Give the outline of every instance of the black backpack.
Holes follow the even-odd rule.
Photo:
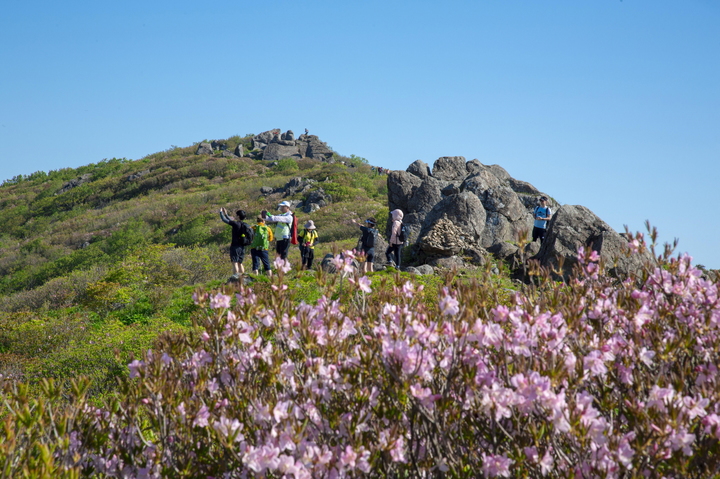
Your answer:
[[[377,229],[373,228],[369,228],[363,231],[361,241],[362,245],[364,249],[369,249],[374,247],[376,243],[376,238],[378,233]]]
[[[248,225],[245,222],[241,222],[239,227],[240,233],[240,242],[241,246],[248,246],[253,243],[254,235],[254,230]]]
[[[402,243],[404,244],[408,240],[409,232],[407,226],[403,223],[401,223],[401,225],[399,233],[397,236],[397,240]]]

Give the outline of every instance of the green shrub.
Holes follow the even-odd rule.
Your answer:
[[[297,161],[292,158],[283,158],[278,161],[275,170],[285,174],[289,173],[293,173],[299,171],[299,167]]]

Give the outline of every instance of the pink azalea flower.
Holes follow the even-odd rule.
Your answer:
[[[441,314],[450,316],[455,315],[459,313],[459,302],[454,297],[450,296],[450,294],[447,287],[443,287],[443,295],[439,302],[439,306]]]
[[[599,350],[594,350],[589,353],[584,359],[583,363],[584,371],[586,372],[590,372],[592,376],[601,376],[603,377],[607,374],[608,370],[604,363],[603,355]]]
[[[277,257],[274,262],[275,269],[281,271],[285,273],[289,272],[292,268],[290,261],[280,258],[282,257]]]
[[[362,276],[358,281],[358,285],[361,290],[365,293],[371,293],[372,289],[370,288],[371,284],[371,280],[366,276]]]
[[[140,377],[140,372],[144,366],[144,365],[143,361],[133,360],[128,366],[130,370],[130,378]]]
[[[208,420],[210,416],[207,406],[203,405],[197,414],[193,422],[193,426],[198,427],[206,427],[210,424]]]
[[[224,309],[230,308],[230,303],[231,297],[227,295],[221,293],[217,293],[215,296],[211,297],[210,306],[213,309],[221,309],[226,308]]]
[[[503,455],[487,455],[483,452],[482,457],[482,465],[483,473],[486,478],[503,477],[510,477],[510,466],[515,462]]]
[[[354,451],[351,445],[347,445],[345,449],[340,456],[340,464],[345,467],[351,469],[355,467],[356,459],[358,458],[358,454]]]

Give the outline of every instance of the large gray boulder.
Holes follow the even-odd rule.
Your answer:
[[[252,139],[252,143],[253,149],[265,149],[271,142],[275,137],[279,135],[281,129],[272,129],[274,130],[269,130],[256,135]]]
[[[562,273],[565,278],[570,277],[573,268],[577,263],[577,251],[580,246],[584,247],[586,251],[594,250],[598,252],[606,267],[606,272],[617,277],[626,277],[631,273],[638,272],[645,261],[652,261],[652,256],[648,254],[626,254],[628,241],[586,207],[578,205],[562,205],[554,215],[548,226],[548,230],[538,253],[534,258],[538,260],[541,265],[552,268],[558,268],[560,257],[564,260]]]
[[[410,164],[406,171],[424,180],[425,179],[431,176],[431,171],[429,165],[421,160],[417,160]]]
[[[405,213],[410,211],[410,204],[413,193],[422,184],[422,180],[418,177],[405,171],[396,170],[389,173],[387,178],[388,194],[388,200],[389,210],[400,209]]]
[[[467,174],[466,161],[464,157],[460,156],[453,157],[442,157],[435,161],[432,171],[432,176],[440,180],[451,182],[462,182]]]
[[[478,243],[482,235],[485,227],[486,213],[484,208],[478,197],[470,192],[463,192],[459,194],[445,197],[426,215],[419,237],[425,236],[437,222],[444,218],[456,225],[462,233],[462,241],[466,243]]]
[[[487,212],[485,230],[481,242],[482,247],[488,248],[495,244],[507,241],[515,241],[519,235],[526,234],[532,228],[532,217],[527,208],[521,201],[518,196],[511,188],[507,186],[493,173],[491,168],[485,168],[466,178],[461,187],[464,191],[469,191],[477,195]]]
[[[326,143],[321,141],[316,135],[304,135],[300,135],[300,136],[296,142],[295,142],[299,149],[302,156],[322,161],[329,161],[333,156],[333,152]]]
[[[426,177],[420,185],[413,191],[408,204],[407,209],[402,211],[405,213],[417,213],[420,223],[424,219],[424,215],[431,211],[436,204],[442,200],[443,196],[441,190],[441,183],[433,177]]]
[[[270,162],[279,160],[285,158],[291,158],[300,159],[301,157],[298,147],[294,145],[286,145],[276,142],[272,142],[266,146],[263,152],[263,159]]]
[[[212,155],[214,152],[212,147],[210,143],[206,142],[201,142],[198,146],[197,150],[196,151],[196,155]]]

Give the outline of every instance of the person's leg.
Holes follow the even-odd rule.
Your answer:
[[[546,231],[547,230],[543,228],[539,228],[539,237],[541,245],[543,243]]]
[[[270,277],[272,274],[272,272],[270,264],[269,256],[269,252],[266,250],[262,250],[260,253],[260,257],[263,264],[264,269],[268,274]]]
[[[288,251],[289,251],[290,241],[289,239],[281,239],[283,240],[278,240],[276,244],[276,252],[278,256],[282,259],[287,259]]]
[[[302,243],[298,245],[301,257],[301,270],[305,268],[307,259],[307,249]]]
[[[395,263],[398,269],[401,267],[401,263],[402,259],[401,257],[403,245],[401,244],[395,244],[397,245],[393,245],[393,253],[395,257]]]
[[[537,240],[540,237],[541,229],[537,227],[533,227],[532,234],[532,240],[533,242]]]
[[[257,250],[253,249],[251,251],[252,266],[253,274],[259,274],[260,258],[259,252]]]
[[[314,259],[314,249],[309,247],[307,249],[307,269],[311,270],[313,265]]]
[[[392,246],[390,245],[388,245],[388,247],[385,252],[386,260],[388,263],[392,263],[393,262],[392,253]]]
[[[366,268],[366,272],[373,272],[374,270],[374,264],[373,266],[374,258],[374,248],[371,248],[368,252],[366,263],[367,267]]]

